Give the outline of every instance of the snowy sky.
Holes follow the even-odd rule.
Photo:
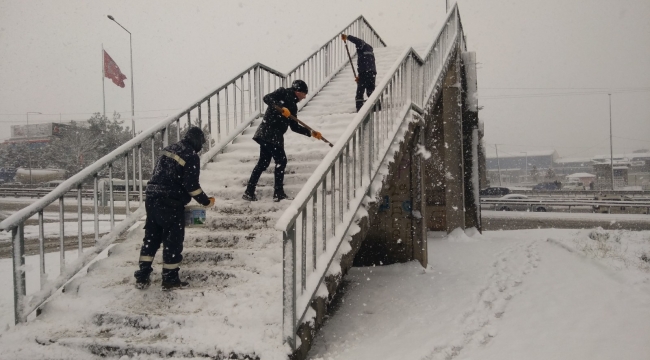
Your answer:
[[[41,112],[45,115],[29,115],[32,123],[86,118],[102,109],[101,44],[129,78],[129,40],[127,32],[105,17],[110,14],[133,34],[136,128],[142,130],[187,106],[255,62],[261,62],[283,72],[290,70],[362,13],[389,45],[412,45],[430,42],[444,15],[445,0],[390,1],[386,0],[271,1],[253,0],[229,1],[89,1],[75,0],[43,1],[0,0],[0,139],[8,138],[10,125],[24,123],[28,111]],[[564,157],[587,157],[609,151],[609,113],[607,91],[612,91],[612,113],[614,125],[614,152],[625,152],[650,147],[650,34],[650,2],[646,0],[605,1],[601,0],[526,0],[461,0],[459,4],[470,50],[477,51],[481,115],[485,125],[488,150],[499,144],[499,154],[555,149]],[[130,87],[118,88],[106,79],[106,112],[118,111],[128,120],[130,113]]]

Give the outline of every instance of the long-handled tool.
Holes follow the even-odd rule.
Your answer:
[[[312,132],[316,132],[316,130],[315,130],[300,120],[296,117],[292,115],[291,114],[288,118],[294,121],[295,121]],[[321,134],[321,140],[328,144],[331,148],[334,145],[324,137],[323,138]],[[282,107],[278,106],[279,105],[274,105],[274,109],[281,113],[282,113]]]
[[[357,75],[353,65],[349,49],[347,45],[347,40],[344,40],[344,42],[348,57],[352,68],[355,79],[355,80],[357,79]]]

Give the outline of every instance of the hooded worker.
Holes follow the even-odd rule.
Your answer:
[[[145,226],[145,234],[142,247],[140,251],[139,268],[134,274],[137,288],[144,289],[150,285],[150,276],[155,255],[162,243],[163,247],[162,290],[186,287],[190,283],[180,280],[179,274],[180,264],[183,258],[182,254],[185,228],[184,206],[194,199],[203,206],[213,206],[215,201],[214,197],[208,197],[203,191],[199,183],[200,165],[200,159],[198,154],[206,140],[203,131],[197,127],[191,127],[181,141],[164,148],[157,162],[152,176],[147,186],[145,203],[147,216]]]

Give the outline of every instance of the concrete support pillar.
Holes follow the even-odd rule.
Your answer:
[[[442,95],[443,109],[444,147],[444,161],[446,184],[445,202],[446,206],[446,231],[450,232],[456,228],[465,228],[464,183],[463,135],[462,126],[462,107],[460,69],[460,60],[458,54],[451,61],[443,83],[443,91]]]
[[[440,97],[431,106],[425,115],[425,146],[432,156],[428,159],[424,161],[425,185],[426,226],[429,231],[446,231],[446,190],[445,165],[444,160],[445,146],[443,120],[442,98]]]

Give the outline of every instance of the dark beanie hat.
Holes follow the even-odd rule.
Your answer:
[[[306,83],[302,80],[294,80],[292,84],[291,89],[295,91],[300,92],[307,94],[308,92],[308,87]]]
[[[195,152],[199,152],[202,148],[205,141],[205,136],[203,132],[199,127],[193,126],[188,130],[183,139],[184,140],[189,143],[192,148],[193,148]]]

